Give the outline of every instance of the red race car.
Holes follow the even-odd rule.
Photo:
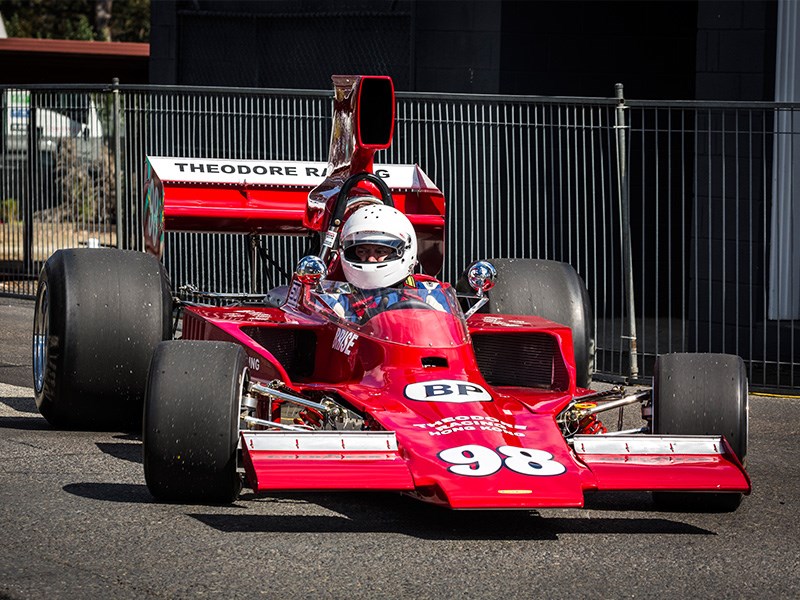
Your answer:
[[[334,77],[334,118],[329,164],[149,157],[144,229],[148,253],[107,249],[62,250],[50,257],[40,275],[33,336],[34,383],[37,407],[53,426],[101,428],[142,425],[145,479],[155,499],[220,504],[235,501],[244,482],[257,493],[284,490],[393,490],[454,509],[581,507],[587,491],[650,490],[659,503],[717,510],[734,510],[751,486],[746,470],[748,388],[741,358],[717,354],[674,354],[658,357],[652,391],[589,390],[593,358],[592,315],[584,284],[570,266],[552,261],[500,259],[471,264],[456,288],[436,279],[444,252],[444,196],[418,166],[374,166],[373,154],[390,145],[394,126],[394,89],[389,77]],[[173,299],[161,258],[164,230],[235,232],[250,235],[257,250],[258,235],[311,235],[312,247],[292,272],[289,285],[260,296],[211,294],[185,287],[183,297],[206,302]],[[412,224],[416,257],[402,285],[365,290],[354,272],[347,272],[346,232],[368,217],[382,224],[394,219]],[[630,405],[641,407],[641,427],[608,432],[597,414]]]

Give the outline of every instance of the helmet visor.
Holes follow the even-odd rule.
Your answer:
[[[369,236],[365,235],[356,240],[344,241],[342,245],[345,259],[351,262],[357,263],[376,262],[385,262],[395,260],[402,256],[405,245],[400,239],[383,236]]]

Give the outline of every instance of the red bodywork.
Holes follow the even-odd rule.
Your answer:
[[[370,335],[320,312],[309,299],[310,286],[294,278],[284,306],[185,307],[182,333],[184,339],[232,341],[242,345],[248,354],[250,380],[265,383],[278,380],[295,393],[309,397],[329,395],[364,416],[367,432],[242,431],[242,455],[248,483],[257,493],[272,490],[398,490],[453,508],[581,507],[587,490],[665,490],[750,492],[750,480],[724,438],[633,436],[577,436],[569,444],[555,418],[576,398],[589,392],[576,388],[571,330],[537,317],[475,314],[464,325],[457,315],[418,309],[386,311],[372,320],[391,336]],[[326,231],[340,185],[354,172],[380,170],[371,163],[374,151],[390,145],[394,115],[393,89],[388,78],[337,77],[330,159],[324,180],[314,183],[312,170],[326,166],[312,163],[170,159],[150,159],[145,225],[148,250],[160,255],[164,229],[293,234]],[[444,197],[418,166],[408,167],[402,186],[387,178],[396,206],[408,214],[419,236],[424,271],[436,274],[443,256]],[[261,397],[256,417],[267,420],[275,417],[276,401]],[[380,107],[366,115],[370,98],[378,98]]]
[[[568,329],[536,317],[474,315],[469,321],[469,337],[459,345],[443,348],[435,333],[438,328],[447,328],[446,316],[434,311],[414,310],[388,312],[378,316],[401,337],[407,331],[418,343],[410,347],[358,336],[347,355],[333,347],[339,325],[299,308],[186,308],[183,337],[240,342],[250,357],[250,376],[259,381],[283,380],[299,393],[331,392],[368,417],[375,431],[395,432],[396,446],[355,449],[327,444],[322,448],[302,446],[311,434],[279,433],[291,441],[284,446],[259,449],[253,434],[243,433],[246,472],[251,487],[258,492],[273,490],[397,490],[456,508],[582,507],[586,490],[677,490],[750,492],[749,479],[722,437],[716,453],[681,454],[679,450],[641,453],[620,451],[585,454],[567,443],[555,419],[576,395],[587,391],[575,388],[571,336]],[[508,345],[518,344],[524,354],[522,338],[529,333],[551,336],[559,352],[549,358],[560,362],[569,379],[552,378],[552,389],[515,386],[491,386],[482,376],[471,341],[482,335],[505,336]],[[308,331],[315,347],[313,370],[293,379],[281,363],[258,339],[269,341],[279,338],[278,330]],[[491,401],[418,401],[407,396],[408,385],[444,381],[479,385],[491,395]],[[481,446],[480,454],[463,449],[464,467],[460,471],[447,453],[467,446]],[[470,469],[482,461],[498,467],[490,474],[470,475]],[[433,356],[446,366],[424,366],[422,358]],[[261,418],[268,418],[272,407],[266,402],[259,407]],[[548,464],[564,467],[550,474]],[[515,448],[535,451],[530,456],[518,452]],[[421,339],[420,331],[435,332]]]

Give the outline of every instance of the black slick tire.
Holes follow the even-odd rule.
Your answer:
[[[205,341],[168,341],[159,345],[154,355],[148,380],[145,400],[143,430],[144,469],[147,487],[155,498],[162,501],[207,504],[223,504],[235,501],[241,489],[241,478],[237,471],[237,450],[241,397],[246,375],[246,352],[234,343]]]
[[[33,326],[33,374],[36,405],[48,422],[57,428],[130,430],[139,429],[146,378],[152,354],[157,344],[171,336],[172,299],[165,269],[155,257],[140,252],[111,249],[70,249],[57,251],[46,262],[39,276]]]
[[[746,462],[748,439],[748,385],[744,363],[740,357],[726,354],[676,353],[659,356],[654,366],[653,407],[653,433],[663,435],[724,435],[742,464]],[[741,502],[742,493],[707,493],[653,492],[655,503],[666,509],[715,512],[728,512],[736,509]]]
[[[585,285],[571,265],[562,262],[534,259],[504,259],[488,259],[497,269],[497,283],[488,293],[488,303],[482,307],[481,312],[533,316],[539,316],[571,328],[572,332],[578,387],[588,387],[593,373],[595,348],[593,310]],[[457,285],[460,292],[468,289],[465,279]]]

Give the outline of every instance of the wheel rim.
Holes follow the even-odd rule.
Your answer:
[[[242,449],[241,444],[241,431],[248,428],[242,417],[243,411],[243,398],[248,388],[249,380],[249,370],[246,366],[242,371],[239,377],[239,388],[237,406],[237,413],[238,417],[237,421],[237,448],[236,455],[237,473],[244,474],[244,467],[241,453]]]
[[[33,367],[34,383],[36,394],[41,393],[44,383],[44,376],[47,359],[47,350],[49,335],[49,295],[46,281],[42,282],[40,286],[36,301],[34,322],[32,343],[33,353]]]

